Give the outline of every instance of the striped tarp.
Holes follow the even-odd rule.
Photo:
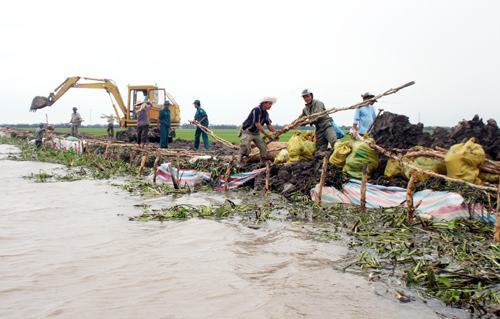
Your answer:
[[[481,219],[490,222],[495,222],[495,214],[487,211],[483,206],[478,204],[468,206],[461,195],[457,193],[442,191],[422,190],[424,191],[415,192],[413,197],[415,206],[419,205],[416,210],[416,214],[425,214],[437,219],[446,220],[451,220],[459,218],[467,218],[471,217]],[[395,207],[404,205],[406,198],[406,190],[399,187],[388,187],[367,183],[366,192],[366,207],[370,208],[389,207]],[[361,182],[359,180],[351,179],[348,183],[344,184],[342,192],[332,187],[324,187],[322,193],[321,199],[322,205],[349,204],[360,205]],[[318,194],[319,184],[311,192],[311,198],[316,199]]]
[[[192,170],[181,169],[179,172],[179,185],[182,186],[187,185],[191,187],[199,185],[204,182],[212,182],[211,176],[209,173]],[[265,168],[252,171],[234,174],[230,175],[228,182],[228,189],[234,189],[240,187],[265,171]],[[172,178],[170,170],[171,163],[164,163],[157,168],[157,182],[164,183],[172,183]],[[215,184],[215,189],[218,190],[224,189],[224,177],[220,176]],[[177,168],[173,166],[171,167],[174,176],[177,176]],[[153,179],[153,175],[150,175],[149,179]]]

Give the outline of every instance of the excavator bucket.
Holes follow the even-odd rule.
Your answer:
[[[49,98],[42,96],[38,96],[34,97],[31,104],[30,111],[32,111],[34,112],[39,109],[52,105],[52,104],[49,99]]]

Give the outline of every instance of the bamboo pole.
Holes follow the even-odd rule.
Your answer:
[[[224,177],[224,191],[226,192],[228,191],[228,187],[229,179],[233,164],[234,164],[235,158],[234,156],[233,156],[227,166],[226,171]]]
[[[196,121],[190,121],[190,123],[195,125],[199,128],[204,132],[213,137],[214,139],[215,140],[220,143],[224,146],[231,149],[236,150],[240,149],[239,148],[238,146],[216,135],[213,131]]]
[[[411,169],[417,171],[415,172],[421,173],[438,178],[443,179],[450,182],[465,184],[473,188],[478,189],[484,190],[492,192],[496,192],[498,190],[494,187],[478,185],[459,179],[449,177],[432,171],[423,169],[413,164],[406,161],[401,157],[390,151],[385,149],[378,145],[373,141],[362,136],[357,132],[351,132],[351,136],[357,140],[365,142],[371,147],[378,151],[386,156],[395,160],[400,164]]]
[[[400,90],[415,84],[415,82],[413,81],[395,88],[389,89],[383,93],[376,96],[372,98],[352,105],[347,107],[343,107],[337,108],[333,107],[325,110],[321,112],[315,113],[308,116],[300,117],[295,120],[291,123],[285,126],[280,130],[274,134],[275,141],[281,135],[289,131],[298,127],[313,123],[318,119],[327,115],[335,113],[341,111],[349,110],[353,110],[361,107],[371,103],[385,96],[397,93]]]
[[[497,190],[497,202],[496,213],[495,230],[494,237],[496,242],[500,242],[500,182],[499,182]]]
[[[414,218],[414,210],[415,210],[413,198],[413,193],[417,176],[417,172],[413,171],[411,174],[407,187],[406,194],[406,202],[408,217],[408,223],[412,225]]]
[[[363,173],[361,182],[360,195],[360,207],[362,211],[365,211],[366,209],[366,186],[368,178],[368,167],[366,163],[363,167]]]
[[[140,165],[137,175],[138,177],[142,176],[143,172],[147,157],[146,155],[143,155],[141,159]]]
[[[265,194],[269,194],[268,193],[270,189],[270,161],[266,161],[266,169],[265,186]]]
[[[318,204],[321,205],[322,197],[322,193],[324,185],[326,180],[326,176],[327,172],[329,155],[328,154],[323,158],[322,169],[320,179],[319,189],[318,192],[317,199],[316,199]]]

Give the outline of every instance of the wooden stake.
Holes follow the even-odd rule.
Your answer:
[[[129,164],[132,165],[134,161],[135,157],[135,152],[134,150],[130,150],[129,153],[130,157],[129,160]]]
[[[104,154],[104,158],[107,159],[108,159],[108,151],[110,146],[110,142],[109,141],[106,145],[106,146]]]
[[[234,164],[235,158],[234,156],[233,156],[228,164],[224,177],[224,191],[228,192],[228,185],[229,179],[233,164]]]
[[[323,159],[321,175],[320,180],[319,188],[317,198],[316,200],[319,205],[321,205],[322,195],[323,188],[326,180],[326,177],[328,165],[329,156],[327,153]]]
[[[156,184],[157,172],[158,165],[160,158],[159,154],[157,153],[154,163],[153,168],[153,183]]]
[[[180,163],[180,156],[178,153],[176,157],[177,170],[177,174],[176,178],[178,182],[180,178],[180,172],[181,168]]]
[[[363,212],[366,208],[366,185],[368,177],[368,167],[366,163],[363,167],[363,172],[361,184],[360,195],[360,207]]]
[[[413,171],[411,175],[407,186],[406,195],[406,203],[408,216],[408,223],[412,225],[414,218],[414,214],[413,214],[415,209],[413,199],[413,193],[417,176],[417,172]]]
[[[495,232],[494,237],[496,242],[500,242],[500,181],[497,190],[497,202],[496,213]]]
[[[266,170],[265,187],[265,194],[267,195],[270,189],[270,161],[266,161]]]
[[[169,165],[169,170],[171,177],[172,182],[174,187],[174,189],[179,189],[179,185],[178,180],[175,175],[173,171],[173,169],[171,163]]]
[[[137,176],[139,177],[142,176],[144,168],[147,158],[147,156],[145,155],[143,155],[141,160],[140,165]]]

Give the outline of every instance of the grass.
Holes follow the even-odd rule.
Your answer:
[[[232,143],[239,144],[240,140],[238,136],[238,130],[228,129],[218,129],[213,132],[220,137]],[[176,139],[190,140],[194,140],[195,129],[184,129],[180,128],[176,130]],[[81,133],[97,136],[107,136],[106,128],[89,128],[83,127],[79,129],[80,134]],[[291,131],[284,134],[280,137],[280,141],[288,141],[292,135],[294,131]],[[55,128],[55,131],[61,133],[69,133],[71,128]],[[21,128],[27,130],[34,131],[34,128]],[[213,138],[209,136],[209,140],[213,142]],[[120,129],[115,129],[115,135]]]

